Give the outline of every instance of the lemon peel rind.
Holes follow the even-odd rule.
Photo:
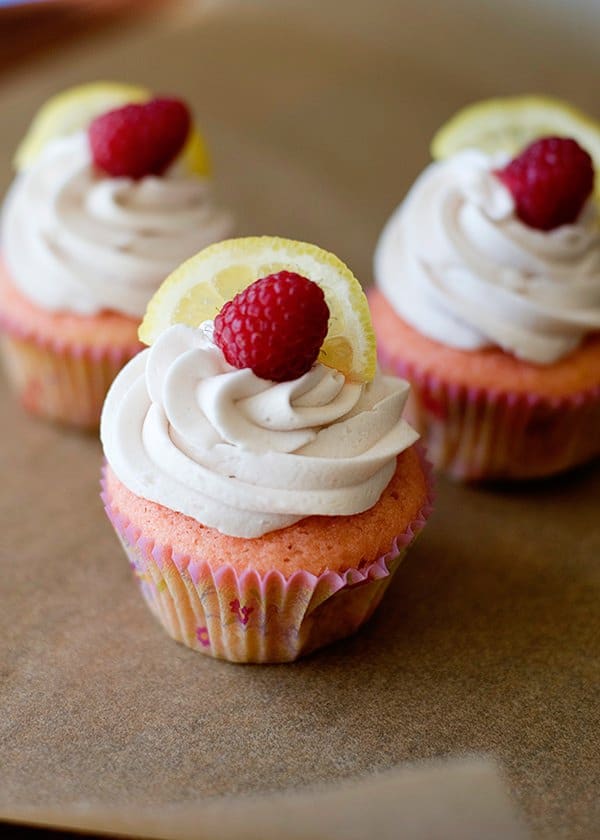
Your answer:
[[[18,147],[13,158],[14,167],[18,171],[28,168],[37,158],[46,144],[57,136],[62,136],[62,131],[57,132],[50,129],[53,123],[62,122],[64,125],[65,115],[75,110],[75,103],[93,99],[103,103],[104,110],[133,102],[142,102],[150,98],[151,94],[147,88],[140,86],[108,81],[97,81],[91,83],[73,86],[55,94],[43,103],[35,114],[25,135]],[[89,108],[86,109],[91,113],[90,120],[103,111]],[[71,119],[67,121],[72,125],[77,122]]]
[[[350,269],[335,255],[313,244],[279,237],[259,236],[225,240],[209,246],[183,263],[166,279],[150,301],[144,318],[138,332],[141,342],[151,345],[158,335],[174,323],[172,316],[180,302],[196,287],[209,283],[223,271],[236,265],[256,267],[273,264],[279,269],[284,268],[297,271],[322,286],[329,306],[335,310],[335,295],[336,283],[332,278],[337,277],[345,295],[349,299],[354,323],[347,325],[354,343],[354,361],[359,360],[348,370],[341,370],[353,381],[370,381],[375,374],[376,366],[375,338],[365,293]],[[335,341],[341,333],[331,333],[331,324],[318,360],[329,366],[337,367],[327,356],[328,340]],[[214,317],[221,307],[215,303],[206,309],[206,317]],[[227,300],[215,293],[214,297],[220,296],[220,306]],[[257,267],[255,279],[262,275]]]
[[[431,141],[431,154],[434,159],[439,160],[447,157],[465,146],[477,133],[468,128],[477,122],[487,121],[493,124],[500,130],[512,122],[526,133],[527,125],[536,126],[546,123],[543,130],[554,131],[579,129],[579,136],[593,138],[593,145],[600,149],[600,124],[583,111],[567,102],[547,96],[531,95],[508,97],[500,97],[473,103],[461,109],[438,130]],[[540,135],[531,134],[532,139]],[[526,118],[517,120],[522,115]],[[508,116],[514,117],[509,121]]]
[[[54,139],[83,128],[91,122],[94,118],[107,111],[131,103],[141,103],[149,100],[153,95],[151,90],[143,86],[110,81],[97,81],[89,83],[73,86],[55,94],[43,103],[33,118],[23,140],[19,144],[13,158],[13,165],[16,171],[20,172],[30,167],[40,155],[44,147]],[[188,172],[201,176],[208,176],[212,169],[209,156],[204,139],[196,126],[194,125],[179,156]],[[75,118],[78,108],[86,115],[82,118]]]
[[[600,202],[600,123],[580,109],[561,99],[545,95],[528,94],[514,97],[501,97],[475,102],[462,108],[439,129],[431,141],[430,152],[433,160],[442,160],[465,148],[480,148],[488,152],[504,152],[511,155],[517,154],[529,143],[544,136],[556,135],[574,138],[592,156],[596,173],[594,192],[595,200]],[[487,124],[485,132],[472,130],[477,123]],[[512,125],[514,128],[511,141],[511,132],[506,129]],[[493,141],[494,136],[501,138],[502,142]]]

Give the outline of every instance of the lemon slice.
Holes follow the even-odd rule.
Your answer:
[[[504,152],[513,156],[534,140],[546,136],[558,136],[574,138],[591,156],[596,170],[600,172],[600,123],[566,102],[554,98],[530,95],[507,98],[490,99],[465,107],[447,122],[434,136],[431,146],[431,154],[434,159],[443,159],[465,148],[477,148],[489,153]],[[600,176],[596,180],[596,193],[600,194]]]
[[[149,345],[172,324],[195,326],[215,316],[226,302],[256,280],[282,270],[294,271],[317,283],[323,289],[330,314],[328,332],[319,355],[319,361],[342,372],[353,381],[370,381],[374,376],[376,365],[375,339],[366,297],[359,283],[347,266],[333,254],[311,244],[281,238],[264,236],[233,239],[211,245],[184,263],[166,279],[150,301],[139,331],[140,340]]]
[[[17,150],[14,159],[15,168],[19,171],[31,167],[49,141],[86,128],[94,118],[110,110],[127,104],[148,101],[152,96],[151,91],[144,87],[113,82],[95,82],[70,88],[52,97],[43,105],[34,118],[26,135]],[[211,170],[205,144],[198,130],[194,128],[190,133],[181,156],[188,171],[201,175],[207,174]]]

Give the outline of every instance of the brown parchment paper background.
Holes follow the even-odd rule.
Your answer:
[[[521,486],[476,489],[439,481],[437,512],[395,579],[378,614],[359,635],[293,666],[238,667],[204,658],[176,645],[163,634],[143,605],[98,499],[99,444],[92,438],[68,433],[24,416],[0,379],[0,594],[0,816],[23,816],[43,809],[68,817],[84,803],[110,820],[110,809],[129,814],[129,828],[144,830],[144,813],[215,801],[214,797],[297,790],[335,780],[365,778],[407,762],[477,754],[491,756],[501,768],[511,795],[536,837],[590,838],[600,833],[600,704],[599,699],[600,473],[596,464],[554,480]],[[0,178],[9,184],[11,154],[36,107],[56,89],[88,79],[113,78],[144,82],[158,91],[177,92],[191,101],[212,148],[221,200],[236,211],[239,233],[274,233],[312,240],[340,254],[369,285],[372,248],[383,222],[428,158],[427,146],[434,129],[462,103],[488,95],[541,90],[566,97],[597,115],[598,58],[593,12],[553,19],[552,3],[543,15],[530,4],[389,0],[307,0],[303,2],[208,3],[186,15],[89,43],[6,79],[0,90]]]

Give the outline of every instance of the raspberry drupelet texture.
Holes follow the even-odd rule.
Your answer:
[[[547,137],[534,142],[496,174],[510,191],[515,201],[517,215],[524,223],[533,228],[548,231],[565,224],[574,223],[594,187],[594,171],[591,157],[575,140],[567,138]]]
[[[214,340],[223,352],[228,363],[238,368],[251,368],[256,375],[262,378],[280,382],[295,379],[308,371],[316,360],[328,329],[329,310],[322,290],[316,283],[294,272],[281,271],[256,281],[224,305],[214,322]]]
[[[184,146],[190,129],[191,119],[189,110],[185,103],[176,98],[156,98],[144,104],[130,104],[108,112],[94,119],[87,130],[94,164],[112,177],[126,176],[136,179],[152,174],[159,175],[167,168]]]

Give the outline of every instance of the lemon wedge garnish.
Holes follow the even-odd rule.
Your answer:
[[[37,159],[47,144],[54,139],[65,136],[84,129],[98,116],[106,112],[130,103],[145,102],[152,98],[152,93],[144,87],[114,82],[95,82],[70,88],[50,98],[40,109],[34,118],[27,133],[17,150],[14,159],[15,168],[19,171],[29,168]],[[209,158],[204,141],[198,130],[193,128],[181,153],[181,157],[188,171],[200,175],[206,175],[210,170]]]
[[[438,130],[431,143],[431,154],[434,159],[444,159],[465,148],[476,148],[491,154],[501,152],[514,156],[535,140],[547,136],[569,137],[576,140],[592,157],[596,171],[600,173],[600,123],[573,106],[561,100],[543,96],[525,95],[515,97],[491,99],[475,103],[462,109]],[[596,179],[596,194],[600,196],[600,175]]]
[[[347,378],[359,382],[371,381],[376,368],[375,338],[366,297],[359,283],[347,266],[334,255],[314,245],[277,237],[262,236],[227,240],[210,246],[185,262],[166,279],[151,299],[139,330],[140,340],[149,346],[165,330],[173,324],[196,326],[209,319],[213,319],[225,303],[256,280],[283,270],[294,271],[317,283],[323,290],[330,314],[328,332],[319,355],[319,361],[344,373]]]

